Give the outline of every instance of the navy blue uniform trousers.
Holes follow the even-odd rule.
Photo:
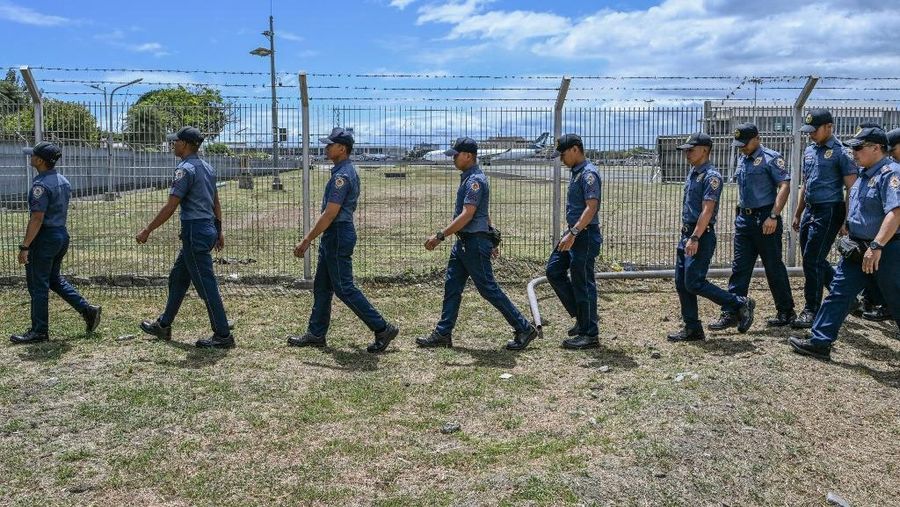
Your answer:
[[[357,240],[355,228],[353,222],[333,222],[321,236],[318,252],[318,259],[313,288],[313,305],[308,327],[308,332],[318,337],[324,337],[329,329],[333,296],[335,295],[362,320],[372,332],[382,332],[388,324],[355,284],[353,277],[352,256]]]
[[[463,291],[470,277],[480,295],[498,310],[517,333],[529,330],[530,324],[501,289],[494,277],[491,261],[492,243],[484,234],[470,233],[457,240],[452,247],[445,277],[444,294],[441,317],[436,327],[438,333],[445,336],[451,333],[457,321]]]
[[[564,252],[555,249],[549,258],[546,270],[547,279],[570,316],[575,317],[579,336],[595,337],[599,335],[597,305],[597,293],[595,275],[595,261],[603,241],[599,227],[594,225],[587,227],[577,236],[571,249]]]
[[[214,272],[211,252],[219,236],[212,219],[199,219],[197,220],[183,220],[181,233],[182,247],[171,270],[168,281],[168,297],[165,309],[159,320],[162,325],[170,326],[175,319],[189,287],[193,284],[198,294],[206,306],[212,330],[218,336],[228,336],[230,332],[226,314]]]
[[[724,311],[737,312],[741,305],[740,301],[737,296],[709,282],[706,278],[711,260],[715,251],[717,239],[714,231],[710,229],[699,238],[698,250],[694,256],[687,256],[684,249],[686,242],[693,230],[693,226],[687,228],[690,232],[683,232],[677,248],[677,260],[675,274],[675,286],[679,297],[682,317],[685,327],[689,330],[702,330],[702,324],[699,319],[698,296],[706,298],[722,307]]]
[[[89,304],[66,279],[60,275],[61,263],[67,252],[69,245],[69,235],[65,226],[55,227],[43,226],[30,246],[26,268],[26,276],[27,286],[31,299],[31,330],[37,333],[47,334],[49,330],[49,290],[55,292],[81,314],[88,308]]]

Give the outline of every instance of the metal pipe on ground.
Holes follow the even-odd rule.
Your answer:
[[[597,280],[625,280],[648,279],[660,279],[675,278],[675,269],[667,270],[624,271],[618,272],[599,272],[594,274]],[[545,275],[534,279],[529,282],[526,289],[534,324],[542,337],[542,325],[535,288],[548,281]],[[709,269],[707,278],[722,278],[730,276],[733,272],[730,268]],[[804,275],[801,267],[787,267],[788,277],[795,277]],[[764,268],[754,268],[753,277],[765,276]]]

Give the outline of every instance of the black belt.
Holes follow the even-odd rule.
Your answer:
[[[696,227],[696,223],[684,223],[681,230],[682,234],[692,234]],[[708,225],[705,230],[706,233],[713,232],[713,225]]]
[[[830,208],[840,206],[847,204],[843,201],[836,201],[838,202],[820,203],[811,203],[807,202],[805,203],[808,208],[815,209],[819,209]]]
[[[736,213],[739,215],[751,215],[768,214],[772,209],[774,205],[768,205],[763,207],[755,208],[745,208],[740,206],[736,206]]]
[[[486,237],[490,237],[490,233],[486,231],[468,232],[464,232],[460,231],[455,234],[460,240],[464,240],[479,236]]]
[[[600,229],[598,224],[589,224],[581,231],[594,230],[599,231],[599,229]],[[572,228],[574,224],[567,227]]]

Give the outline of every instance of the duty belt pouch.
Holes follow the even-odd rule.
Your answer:
[[[843,236],[838,241],[836,245],[837,250],[841,257],[850,262],[861,264],[863,259],[863,245],[853,240],[848,236]]]
[[[490,227],[487,233],[488,237],[492,244],[495,248],[499,246],[502,240],[500,231],[496,228]]]

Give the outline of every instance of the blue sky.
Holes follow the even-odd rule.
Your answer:
[[[779,0],[613,0],[574,2],[490,0],[352,0],[321,2],[274,0],[281,96],[296,101],[296,73],[405,73],[510,76],[580,75],[627,76],[730,76],[719,80],[574,80],[569,99],[643,104],[650,101],[693,104],[730,95],[748,101],[754,90],[741,76],[798,76],[788,80],[764,80],[758,97],[791,100],[807,75],[853,77],[900,76],[900,10],[891,2],[868,0],[819,0],[810,3]],[[145,82],[235,84],[253,84],[257,87],[222,87],[223,94],[266,100],[268,77],[152,72],[145,69],[218,70],[268,73],[268,60],[247,54],[267,41],[260,33],[267,28],[270,1],[220,1],[195,4],[165,0],[146,2],[0,0],[0,66],[120,68],[135,70],[63,72],[37,68],[34,75],[47,92],[93,93],[84,83],[51,82],[55,79],[120,82],[142,76]],[[551,105],[559,80],[511,79],[384,79],[313,76],[311,95],[323,105],[328,97],[364,97],[397,100],[423,96],[503,99],[505,107]],[[823,79],[812,98],[862,97],[898,101],[900,81],[859,81]],[[459,92],[387,91],[383,87],[545,87],[549,90],[500,90]],[[378,119],[380,129],[403,129],[402,120]],[[128,89],[133,97],[158,85],[143,85]],[[538,125],[527,133],[532,138],[546,128]],[[346,86],[382,88],[377,90],[355,90]],[[473,127],[446,125],[451,131]],[[525,97],[545,102],[515,102]]]

